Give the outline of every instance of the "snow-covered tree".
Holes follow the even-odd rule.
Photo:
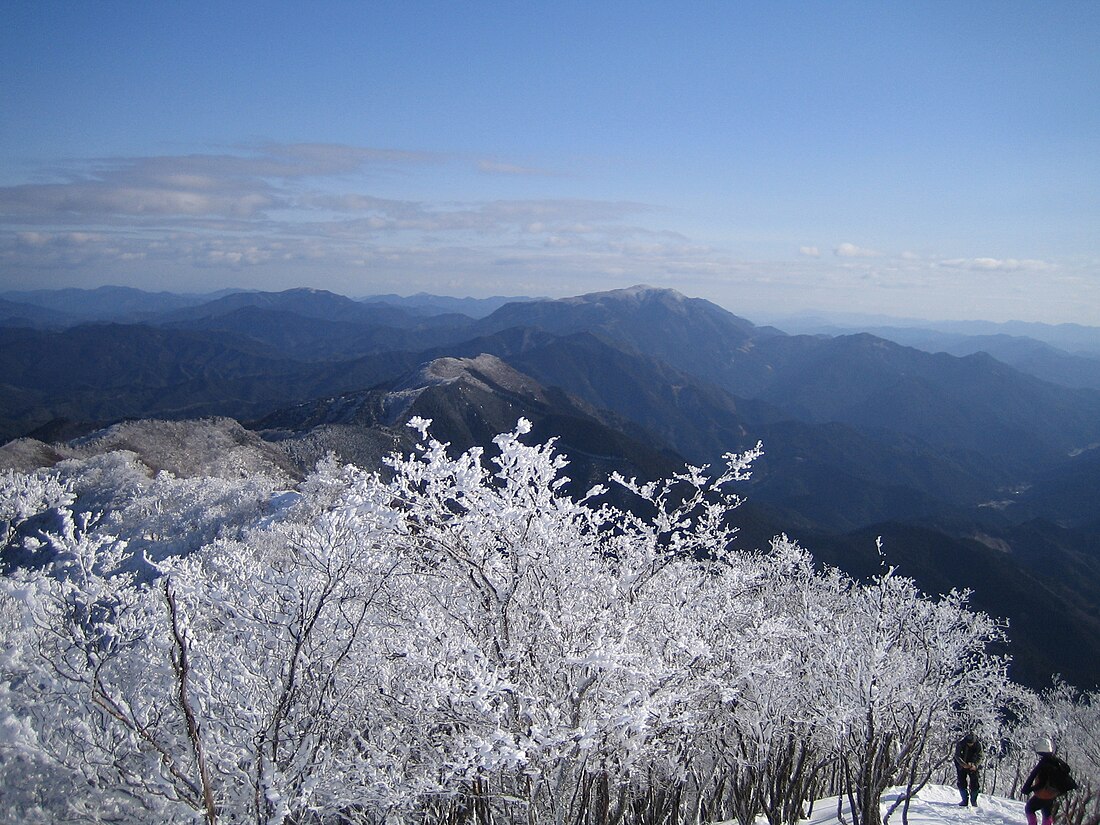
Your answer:
[[[847,678],[834,679],[829,703],[838,709],[833,743],[855,825],[866,825],[877,820],[882,792],[893,784],[923,785],[930,774],[929,757],[934,765],[946,736],[988,706],[1001,701],[1007,681],[1005,660],[985,654],[987,646],[1003,637],[1001,627],[988,616],[966,609],[966,594],[954,592],[936,600],[923,595],[913,581],[888,568],[862,586],[854,587],[838,620],[843,629],[837,673]]]
[[[26,821],[341,823],[381,821],[591,823],[703,822],[718,817],[792,824],[820,791],[848,790],[858,825],[869,825],[887,782],[922,782],[947,738],[973,719],[995,716],[1004,691],[1004,663],[982,652],[1001,632],[996,622],[967,608],[964,593],[931,599],[892,570],[863,585],[832,569],[817,570],[806,550],[782,536],[764,553],[731,551],[737,497],[728,488],[746,477],[757,451],[730,457],[718,472],[694,467],[660,483],[613,479],[640,500],[634,514],[609,506],[600,486],[578,499],[564,493],[566,462],[550,444],[525,445],[526,421],[499,438],[493,460],[477,449],[452,457],[418,419],[420,442],[412,456],[393,456],[385,474],[325,462],[290,495],[264,479],[197,480],[145,474],[123,455],[31,477],[8,475],[0,500],[10,533],[49,563],[11,572],[0,592],[0,814],[26,810]]]

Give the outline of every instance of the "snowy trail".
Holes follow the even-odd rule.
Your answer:
[[[959,807],[959,791],[952,786],[930,785],[923,789],[910,805],[908,818],[910,825],[972,825],[978,823],[985,825],[1022,825],[1026,822],[1024,812],[1024,801],[980,794],[978,807]],[[898,796],[898,792],[889,792],[884,799],[884,813]],[[899,825],[902,821],[900,807],[890,818],[891,825]],[[835,823],[835,806],[831,819]]]
[[[923,789],[910,804],[908,819],[909,825],[1025,825],[1024,800],[992,796],[980,795],[978,807],[959,807],[959,791],[952,786],[930,785]],[[802,822],[806,825],[840,825],[837,816],[837,797],[816,801],[812,816]],[[882,814],[886,812],[900,794],[897,790],[891,790],[883,797]],[[890,825],[902,825],[902,810],[899,806],[890,819]]]
[[[972,825],[977,822],[986,825],[1021,825],[1025,824],[1024,803],[1023,799],[1010,799],[996,796],[980,795],[978,807],[963,808],[958,805],[959,793],[957,789],[949,786],[937,785],[925,787],[911,804],[908,818],[911,825]],[[890,824],[901,823],[901,808],[891,817]],[[898,793],[890,793],[884,800],[887,804],[885,810],[897,797]]]

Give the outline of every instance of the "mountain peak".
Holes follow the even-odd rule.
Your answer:
[[[462,381],[490,392],[502,390],[526,396],[542,397],[543,388],[531,378],[519,372],[494,355],[482,353],[473,358],[453,357],[443,357],[435,359],[422,365],[393,388],[392,393],[417,394],[430,387],[453,384]]]
[[[639,284],[629,287],[591,293],[560,300],[569,303],[587,303],[613,301],[636,304],[654,300],[661,300],[668,303],[683,303],[688,300],[686,296],[676,290],[669,288],[654,287],[643,284]]]

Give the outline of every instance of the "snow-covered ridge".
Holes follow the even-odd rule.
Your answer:
[[[400,382],[386,395],[385,404],[387,422],[392,424],[400,419],[423,392],[432,387],[452,385],[461,382],[488,393],[504,391],[539,399],[545,398],[544,389],[534,380],[512,368],[496,356],[484,353],[472,358],[444,357],[436,359],[423,365]]]
[[[205,476],[223,478],[236,478],[260,474],[286,478],[294,472],[282,453],[233,419],[221,417],[177,421],[152,419],[122,422],[65,443],[48,445],[30,438],[14,440],[0,447],[0,469],[30,470],[42,466],[50,466],[64,460],[85,459],[117,451],[132,453],[151,473],[166,471],[181,477]]]
[[[462,379],[468,380],[486,389],[491,389],[481,376],[488,377],[501,387],[518,391],[526,391],[538,386],[535,382],[509,366],[496,356],[484,353],[472,358],[446,357],[438,358],[423,365],[394,387],[393,393],[419,391],[429,387],[454,383]]]
[[[678,302],[682,302],[688,300],[686,296],[674,289],[639,284],[630,287],[591,293],[559,299],[562,303],[575,304],[591,303],[603,300],[617,300],[638,303],[650,298],[657,297]]]

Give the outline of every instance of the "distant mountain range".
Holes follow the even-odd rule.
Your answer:
[[[906,323],[871,317],[860,324],[856,318],[829,319],[800,317],[776,322],[788,332],[834,336],[863,332],[929,352],[942,352],[958,356],[984,352],[1021,371],[1064,386],[1100,388],[1100,328],[1070,324],[1052,325],[1036,323],[1012,322],[995,324],[986,322],[945,322],[911,321]]]
[[[378,303],[396,306],[426,315],[460,314],[475,318],[485,317],[506,304],[532,301],[538,299],[527,297],[514,297],[497,296],[486,298],[460,298],[431,295],[424,292],[405,297],[391,294],[365,296],[359,299],[365,303]]]
[[[874,536],[883,535],[888,560],[934,593],[956,586],[974,588],[976,606],[1011,620],[1017,679],[1043,685],[1053,671],[1086,688],[1100,679],[1100,390],[1090,377],[1100,366],[1084,347],[1072,353],[1020,336],[889,330],[799,334],[754,324],[709,302],[665,289],[638,287],[565,299],[472,300],[377,295],[359,301],[317,289],[186,296],[115,289],[0,294],[0,440],[18,439],[0,450],[0,466],[25,467],[57,461],[72,438],[127,419],[187,420],[217,415],[243,423],[299,474],[327,452],[370,466],[389,450],[407,448],[411,415],[433,418],[433,433],[457,450],[487,444],[523,416],[534,422],[533,439],[558,437],[575,489],[587,488],[613,471],[649,478],[666,475],[685,463],[711,463],[763,440],[765,451],[747,488],[740,542],[757,547],[779,531],[797,537],[823,561],[863,576],[877,569]]]

